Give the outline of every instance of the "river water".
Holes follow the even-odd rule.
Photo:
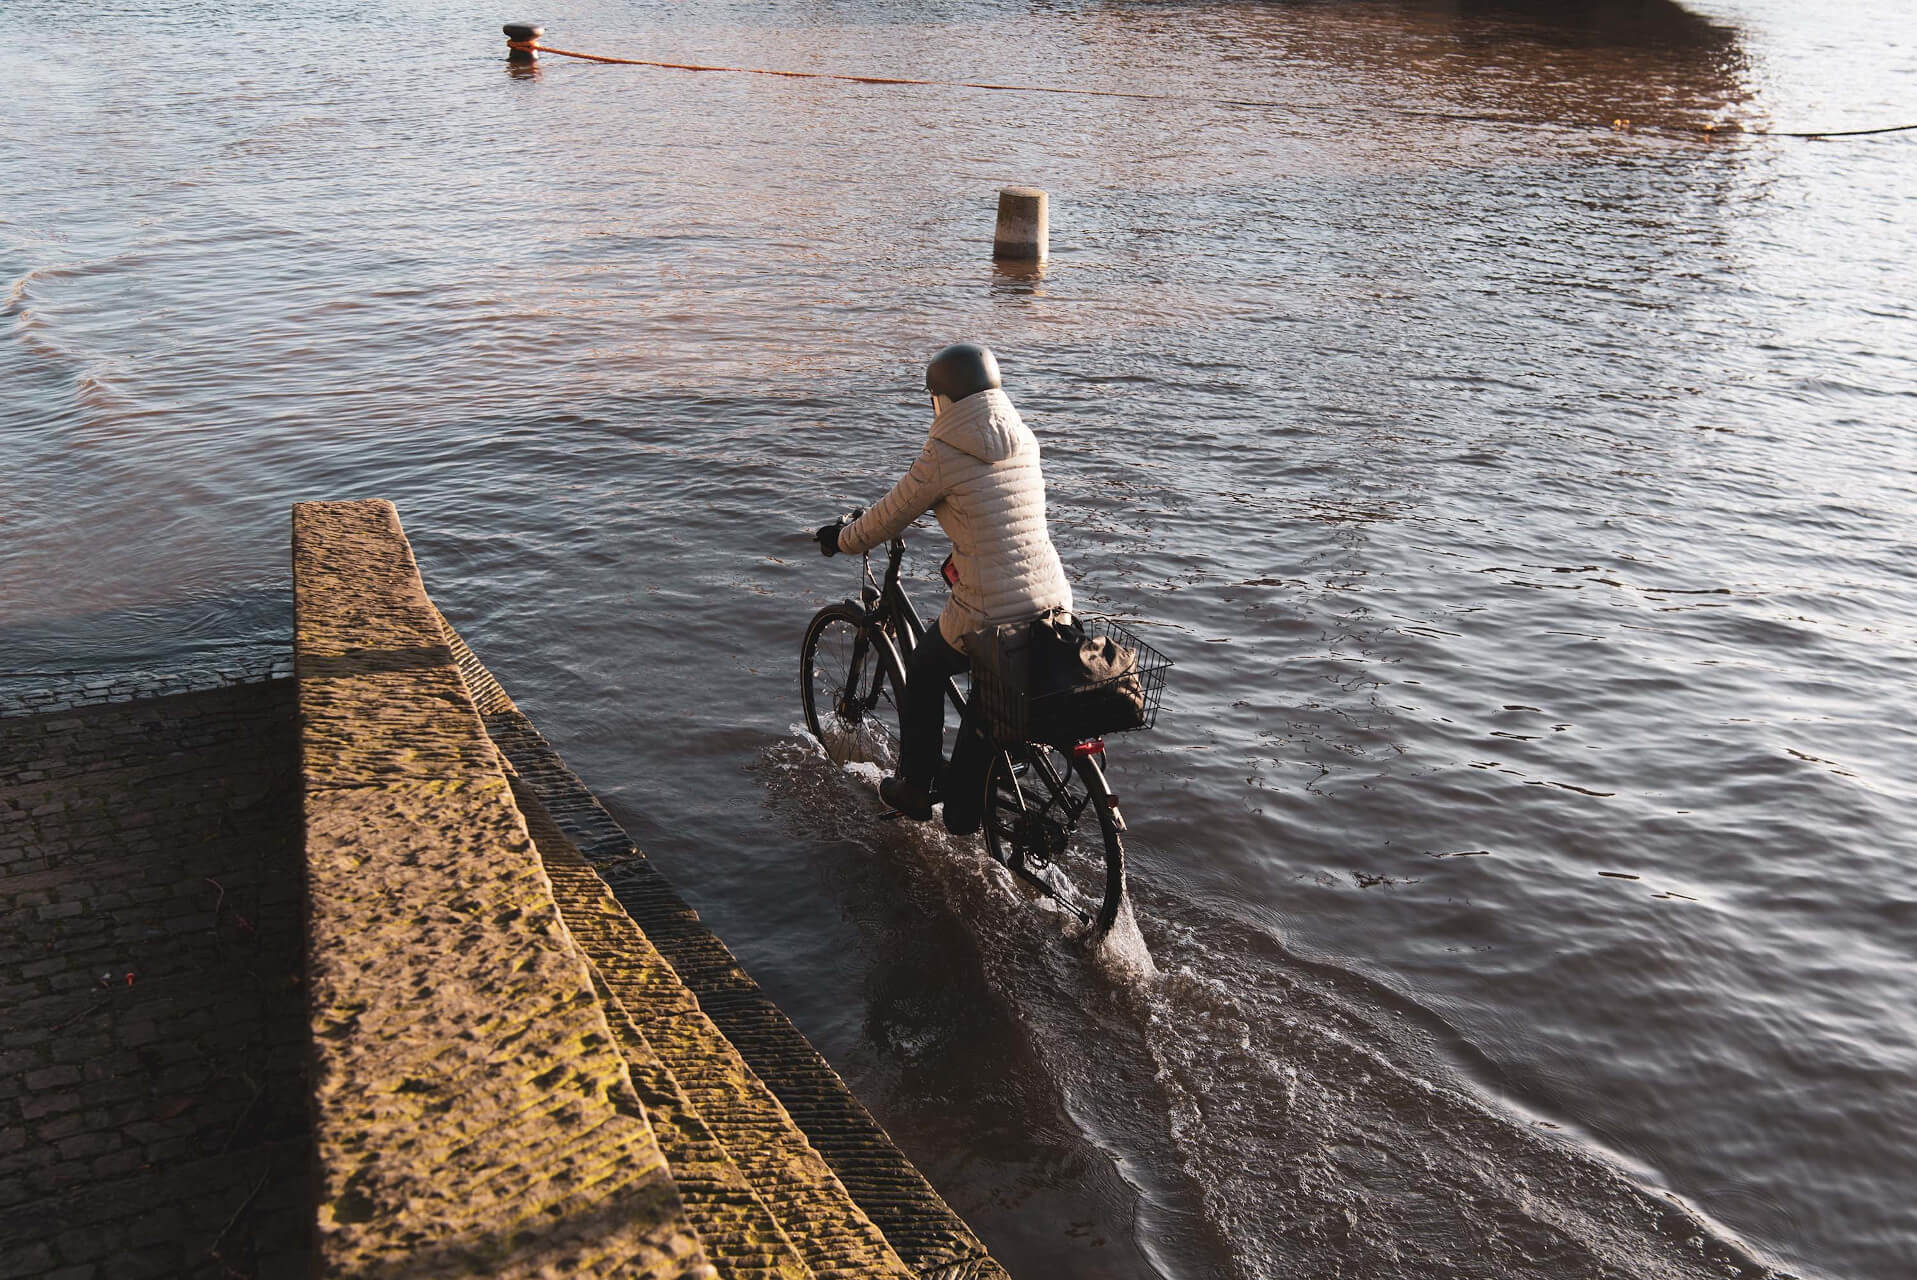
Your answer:
[[[1877,1280],[1917,1275],[1917,654],[1912,426],[1917,413],[1917,136],[1821,141],[1647,132],[1728,121],[1787,130],[1907,123],[1917,102],[1917,21],[1902,0],[1561,4],[1549,18],[1492,3],[553,2],[538,16],[428,3],[47,3],[12,9],[0,141],[0,693],[64,672],[249,665],[284,650],[287,505],[299,498],[395,499],[436,599],[527,710],[1018,1276],[1313,1277],[1724,1275],[1741,1266]],[[960,337],[989,341],[1046,451],[1054,534],[1083,602],[1133,618],[1179,662],[1159,730],[1112,745],[1130,824],[1137,936],[1089,957],[1016,901],[975,850],[878,821],[869,785],[824,763],[795,729],[797,641],[810,610],[854,589],[857,562],[820,560],[804,530],[883,489],[923,438],[922,360]],[[672,72],[545,59],[536,76],[508,75],[496,23],[529,15],[558,47],[663,60],[1166,93],[1155,102]],[[1017,182],[1052,192],[1054,259],[1042,277],[995,273],[986,258],[995,188]],[[941,553],[928,521],[912,562],[925,603]]]

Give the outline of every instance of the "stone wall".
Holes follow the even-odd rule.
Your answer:
[[[0,1279],[255,1280],[303,1277],[718,1277],[730,1280],[1005,1280],[997,1263],[524,716],[430,603],[391,505],[310,503],[294,509],[295,679],[232,684],[231,672],[56,681],[26,688],[25,715],[0,716]]]
[[[1004,1271],[802,1035],[663,876],[449,626],[445,629],[462,676],[511,778],[512,786],[555,888],[563,919],[600,977],[615,1027],[630,1026],[624,1045],[635,1080],[656,1082],[640,1089],[691,1216],[722,1275],[782,1276],[791,1262],[819,1278],[913,1275],[922,1280],[1006,1280]]]
[[[308,883],[308,954],[320,1273],[345,1276],[716,1276],[773,1280],[1004,1280],[1004,1271],[599,804],[433,608],[389,503],[305,503],[294,510],[295,642]],[[616,867],[623,891],[616,897],[602,876]]]
[[[561,923],[548,880],[488,737],[465,691],[393,508],[386,502],[305,503],[294,508],[295,650],[307,867],[307,944],[319,1275],[364,1277],[623,1275],[689,1277],[715,1274],[687,1217],[581,953]]]

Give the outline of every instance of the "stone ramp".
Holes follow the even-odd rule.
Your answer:
[[[314,1274],[331,1277],[584,1276],[709,1277],[716,1274],[687,1218],[584,957],[561,921],[542,862],[459,675],[391,504],[303,503],[293,510],[295,645],[307,883],[307,980],[316,1213]]]
[[[779,1150],[769,1133],[774,1107],[780,1108],[860,1214],[871,1221],[909,1274],[932,1280],[1005,1280],[1005,1273],[785,1015],[772,1003],[525,716],[449,624],[443,624],[450,647],[487,730],[506,763],[572,931],[628,1011],[657,1008],[655,1035],[669,1070],[699,1074],[702,1063],[723,1059],[740,1063],[733,1083],[694,1099],[694,1107],[741,1109],[752,1117],[736,1136],[760,1161]],[[846,1248],[820,1233],[805,1261],[817,1275],[878,1275]],[[815,1215],[833,1196],[822,1186],[806,1209]],[[600,876],[616,869],[620,895],[614,900]],[[689,1213],[697,1217],[696,1193],[684,1185]],[[698,1016],[681,1016],[683,998],[690,998]],[[778,1162],[766,1166],[769,1173],[802,1167]],[[654,1022],[642,1011],[635,1018],[642,1029]]]
[[[537,733],[432,607],[390,503],[304,503],[294,509],[296,640],[307,851],[319,1274],[346,1276],[414,1275],[873,1278],[1004,1276],[975,1239]],[[612,866],[635,888],[636,921],[599,874]]]
[[[910,1277],[905,1267],[767,1090],[700,1010],[696,1000],[631,921],[600,877],[552,823],[535,794],[519,791],[567,926],[592,959],[604,998],[614,1008],[632,1077],[651,1084],[649,1113],[694,1224],[722,1272],[737,1275]]]

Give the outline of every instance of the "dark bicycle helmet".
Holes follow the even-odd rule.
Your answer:
[[[927,366],[925,386],[928,392],[956,402],[984,390],[1000,388],[1002,383],[996,358],[990,350],[981,345],[972,343],[956,343],[938,352]]]

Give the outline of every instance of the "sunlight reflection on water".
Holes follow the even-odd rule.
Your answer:
[[[7,467],[0,477],[0,646],[7,672],[146,664],[284,645],[286,504],[300,498],[382,496],[398,501],[436,599],[520,701],[1011,1265],[1069,1275],[1484,1274],[1445,1250],[1497,1215],[1563,1276],[1657,1266],[1616,1239],[1532,1240],[1542,1183],[1563,1172],[1565,1204],[1638,1212],[1628,1193],[1540,1143],[1561,1132],[1689,1201],[1802,1273],[1902,1278],[1916,1245],[1917,1024],[1910,1019],[1917,911],[1897,854],[1915,844],[1913,754],[1911,143],[1697,142],[1610,130],[1609,121],[1844,126],[1890,122],[1914,98],[1910,16],[1885,0],[1831,12],[1776,0],[1582,7],[1656,20],[1548,19],[1488,3],[618,5],[582,0],[545,16],[556,44],[651,58],[1288,100],[1290,112],[682,74],[547,61],[532,78],[505,74],[496,29],[440,7],[280,6],[269,12],[39,6],[16,64],[0,251]],[[797,641],[809,611],[852,586],[803,530],[880,490],[924,431],[918,362],[960,336],[990,340],[1046,450],[1055,534],[1084,603],[1139,618],[1180,662],[1160,730],[1112,746],[1137,883],[1142,988],[1046,944],[979,864],[942,840],[875,828],[864,792],[791,760]],[[993,190],[1018,181],[1052,191],[1054,258],[1042,275],[996,272],[986,258]],[[1480,1134],[1532,1184],[1478,1177],[1465,1153]],[[1512,1120],[1426,1099],[1459,1074]],[[1459,110],[1534,124],[1436,123],[1391,108]],[[929,531],[915,541],[922,600],[938,557]],[[1428,1179],[1380,1159],[1419,1152]]]

